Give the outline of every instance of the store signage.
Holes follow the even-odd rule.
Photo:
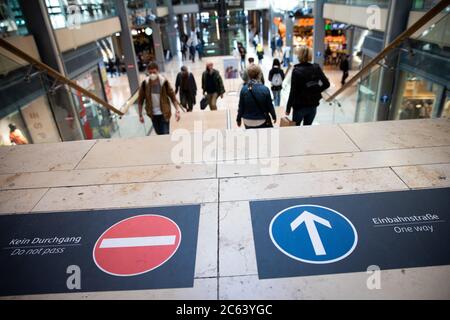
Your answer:
[[[0,296],[35,294],[106,291],[193,287],[200,205],[185,206],[124,209],[81,212],[64,212],[0,216]]]
[[[442,245],[450,243],[450,213],[449,208],[450,188],[321,197],[286,200],[258,201],[250,203],[252,223],[259,278],[261,279],[343,273],[367,271],[368,267],[375,265],[382,270],[411,268],[444,265],[450,265],[450,250],[442,250]]]

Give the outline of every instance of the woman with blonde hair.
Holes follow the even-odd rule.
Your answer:
[[[317,112],[317,108],[322,98],[321,93],[330,87],[329,81],[318,64],[312,64],[312,50],[305,46],[301,46],[296,51],[299,62],[294,68],[292,72],[291,88],[286,110],[286,115],[289,116],[292,108],[293,110],[293,120],[298,127],[303,123],[304,126],[312,125]]]

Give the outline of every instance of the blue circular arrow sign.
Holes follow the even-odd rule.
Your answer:
[[[350,255],[356,247],[358,240],[358,236],[355,228],[348,218],[340,213],[332,209],[320,206],[312,205],[301,205],[288,208],[280,212],[272,219],[269,230],[271,239],[275,246],[283,253],[292,258],[303,262],[315,264],[324,264],[333,263],[343,259]]]

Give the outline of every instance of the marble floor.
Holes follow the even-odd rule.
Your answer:
[[[283,128],[260,131],[273,134],[278,140],[278,146],[274,153],[252,155],[248,153],[249,145],[239,147],[229,154],[219,139],[240,131],[234,130],[215,130],[215,140],[204,139],[202,130],[186,133],[191,140],[212,151],[210,158],[185,158],[177,164],[172,153],[177,143],[173,136],[69,142],[54,144],[7,147],[0,148],[0,214],[14,214],[118,208],[148,207],[187,204],[201,205],[194,283],[192,288],[153,290],[72,293],[3,297],[7,299],[269,299],[450,299],[450,266],[439,266],[381,271],[381,290],[371,290],[367,288],[368,273],[364,272],[259,280],[249,205],[249,201],[256,200],[351,194],[450,187],[450,119],[379,122],[363,124],[332,124],[301,128]],[[277,164],[276,172],[268,172],[261,169],[271,160]],[[218,114],[227,107],[222,103]],[[217,126],[222,126],[221,120],[216,118]]]

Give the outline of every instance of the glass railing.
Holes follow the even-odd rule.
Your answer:
[[[0,37],[4,38],[12,36],[20,36],[27,35],[28,31],[18,0],[0,0]]]
[[[353,114],[354,122],[368,122],[377,121],[377,110],[381,102],[388,102],[390,106],[389,119],[394,120],[448,117],[449,104],[448,100],[450,77],[449,51],[450,47],[450,35],[448,27],[450,20],[450,16],[446,11],[443,17],[438,21],[429,25],[418,39],[410,39],[400,48],[393,50],[399,50],[399,68],[396,74],[396,90],[392,96],[384,95],[379,92],[380,77],[382,70],[390,68],[382,63],[375,66],[354,85],[350,87],[329,104],[334,110],[332,119],[327,119],[329,123],[349,123]]]
[[[116,11],[115,2],[114,0],[83,0],[75,2],[64,0],[46,0],[47,9],[53,28],[56,29],[69,27],[70,28],[75,28],[82,24],[88,23],[113,17],[117,15]]]
[[[326,0],[327,3],[340,4],[344,5],[357,6],[367,6],[376,5],[383,8],[387,8],[389,4],[389,0]]]
[[[88,139],[128,138],[148,136],[153,128],[150,120],[147,116],[143,125],[139,121],[136,102],[137,94],[130,98],[125,105],[118,109],[125,113],[122,117],[106,108],[91,97],[58,81],[43,72],[31,67],[23,61],[9,54],[8,55],[0,54],[0,93],[2,97],[0,107],[0,145],[21,144],[24,140],[28,143],[47,143]],[[88,81],[76,82],[84,88],[96,95],[95,88],[99,86]],[[11,135],[10,125],[14,125],[17,131]]]
[[[413,10],[422,11],[426,11],[434,7],[439,1],[440,0],[414,0],[413,5]]]

